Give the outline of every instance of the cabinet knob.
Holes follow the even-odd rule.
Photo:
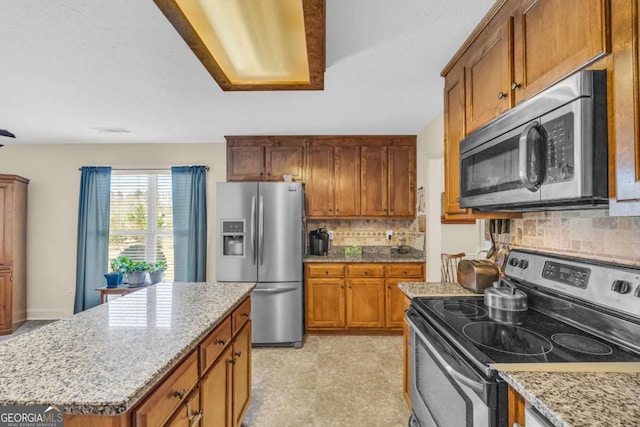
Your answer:
[[[507,97],[507,94],[503,92],[500,92],[498,95],[498,99],[503,99]]]
[[[236,359],[232,359],[228,362],[232,365],[235,365],[236,363]]]
[[[459,197],[455,200],[458,202],[460,202],[460,198]]]
[[[224,346],[226,343],[226,339],[220,339],[222,340],[218,340],[217,343],[218,344]]]
[[[240,351],[236,352],[233,354],[237,357],[240,357],[242,354],[242,352]]]
[[[244,312],[240,315],[243,317],[248,318],[250,315],[250,313],[246,312]]]
[[[339,212],[341,210],[337,209],[336,208],[336,212]]]
[[[186,394],[186,390],[184,389],[182,389],[178,391],[174,391],[173,395],[174,397],[178,397],[179,399],[183,399]]]
[[[343,289],[344,289],[344,285],[340,285],[340,288]]]
[[[511,86],[511,89],[514,90],[521,88],[523,86],[519,83],[515,82],[513,82]]]

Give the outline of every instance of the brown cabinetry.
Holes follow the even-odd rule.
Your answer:
[[[196,390],[180,407],[175,415],[165,427],[195,427],[202,426],[201,420],[203,412],[200,407],[200,393]]]
[[[233,391],[232,374],[232,346],[228,345],[220,357],[211,370],[210,369],[201,382],[199,389],[202,403],[206,408],[202,416],[201,427],[227,427],[232,425],[233,416],[232,409],[232,395]]]
[[[411,378],[410,371],[411,362],[410,359],[410,328],[408,323],[405,319],[403,322],[403,395],[410,411],[411,409],[411,395],[410,386],[411,388],[410,379]],[[403,303],[403,313],[408,312],[411,301],[409,297],[404,296]]]
[[[0,251],[0,335],[11,334],[26,321],[26,226],[27,204],[27,190],[28,180],[14,175],[0,175],[0,240],[1,244]]]
[[[424,281],[424,263],[394,263],[390,264],[376,263],[350,263],[346,264],[334,263],[307,263],[306,268],[306,326],[310,333],[328,332],[333,333],[367,331],[400,331],[403,327],[403,294],[397,286],[400,281]]]
[[[233,427],[238,427],[242,425],[242,421],[250,403],[251,395],[251,331],[250,322],[238,334],[234,340],[233,345],[233,357],[231,361],[232,367],[232,387]]]
[[[514,216],[497,213],[468,212],[459,208],[460,169],[459,141],[467,135],[493,119],[510,108],[567,76],[607,55],[611,48],[609,21],[610,0],[503,0],[495,5],[442,72],[445,82],[444,100],[445,106],[445,177],[444,218],[447,222],[464,221],[472,218],[501,217]]]
[[[305,178],[304,173],[306,166],[306,153],[307,141],[306,137],[270,136],[227,136],[227,181],[283,181],[283,175],[292,175],[294,180],[302,182]]]
[[[334,147],[334,193],[333,197],[334,203],[334,215],[338,217],[351,217],[360,215],[360,195],[358,190],[360,189],[360,147],[352,144],[351,145],[348,140]]]

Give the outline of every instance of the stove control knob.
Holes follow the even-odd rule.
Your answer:
[[[529,264],[527,260],[521,260],[519,264],[519,267],[523,269],[525,269],[527,268]]]
[[[516,267],[514,266],[518,266],[519,262],[518,259],[514,258],[512,258],[509,262],[510,265]]]
[[[634,293],[634,296],[639,297],[640,297],[640,285],[638,285]]]
[[[615,280],[613,283],[611,290],[620,294],[624,294],[629,293],[631,289],[631,285],[630,282],[622,280]]]

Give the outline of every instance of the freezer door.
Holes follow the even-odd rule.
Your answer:
[[[258,282],[291,282],[302,281],[303,231],[303,218],[304,188],[301,183],[281,183],[260,183],[258,194]]]
[[[257,282],[257,219],[258,183],[217,183],[216,190],[216,267],[216,281],[245,282]],[[236,243],[238,238],[242,238],[242,254],[237,256],[237,249],[225,255],[225,244],[224,239],[225,235],[231,235]],[[224,223],[242,224],[243,228],[242,232],[235,233],[228,228],[226,233],[223,227]]]
[[[287,282],[285,283],[258,283],[251,295],[252,305],[252,341],[254,345],[281,345],[288,344],[298,348],[302,346],[304,322],[303,315],[303,282]]]

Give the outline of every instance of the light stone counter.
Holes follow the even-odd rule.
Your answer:
[[[457,283],[453,282],[401,282],[397,285],[405,294],[408,298],[423,297],[435,297],[458,296],[477,296],[482,297],[482,294],[476,294],[464,288]]]
[[[65,413],[116,415],[127,411],[213,328],[225,318],[256,286],[251,283],[176,283],[151,286],[73,316],[65,318],[0,343],[0,405],[63,405]]]
[[[636,426],[640,424],[640,372],[530,372],[520,371],[508,372],[500,371],[499,375],[550,421],[557,427],[620,426]]]
[[[362,255],[345,255],[344,248],[340,246],[332,249],[328,254],[323,256],[317,255],[305,255],[303,259],[304,263],[412,263],[425,263],[425,256],[424,252],[410,247],[408,254],[401,254],[397,252],[397,248],[384,246],[366,246],[362,248]]]

